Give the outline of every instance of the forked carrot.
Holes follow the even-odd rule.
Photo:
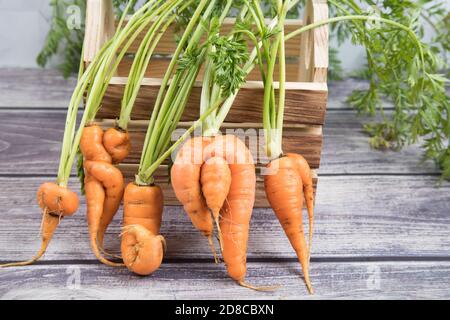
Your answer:
[[[268,168],[271,172],[264,177],[265,189],[268,200],[296,253],[302,268],[308,290],[312,295],[313,291],[310,279],[309,272],[309,251],[305,239],[302,220],[303,196],[303,184],[298,163],[297,158],[284,156],[270,162]]]

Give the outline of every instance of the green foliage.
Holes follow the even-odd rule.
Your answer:
[[[334,28],[338,40],[342,41],[350,36],[353,43],[362,45],[366,48],[367,58],[367,68],[358,73],[369,81],[369,89],[354,91],[348,99],[349,104],[356,108],[361,114],[368,114],[372,116],[380,116],[380,120],[365,125],[366,132],[371,136],[370,143],[374,148],[388,148],[397,150],[411,143],[422,142],[425,158],[434,160],[442,169],[444,178],[450,178],[450,105],[446,90],[447,80],[440,72],[448,68],[444,53],[449,46],[448,31],[448,11],[444,9],[444,2],[432,5],[430,1],[397,1],[393,0],[377,1],[366,0],[367,3],[377,7],[381,17],[390,19],[410,27],[417,34],[423,38],[425,34],[423,21],[430,24],[438,34],[430,43],[422,43],[424,54],[424,71],[415,45],[405,33],[395,28],[381,24],[372,26],[361,22],[354,22]],[[337,14],[368,14],[351,0],[330,2]],[[393,104],[393,112],[386,112],[384,108],[387,100]]]
[[[44,67],[49,63],[52,57],[56,56],[60,56],[62,61],[58,66],[58,68],[66,78],[78,71],[81,55],[83,43],[85,26],[84,24],[85,18],[84,18],[86,7],[86,0],[51,0],[50,5],[52,8],[52,16],[50,29],[43,47],[37,58],[37,62],[39,66]],[[68,28],[67,21],[70,14],[67,10],[72,6],[78,6],[82,15],[80,28],[72,29]],[[114,7],[118,16],[122,14],[124,8],[129,0],[113,0]],[[132,4],[131,9],[135,7],[137,0],[131,0]],[[131,10],[131,14],[135,10]]]
[[[247,45],[243,39],[237,39],[220,36],[213,36],[211,40],[211,44],[216,50],[210,54],[215,70],[215,82],[222,88],[222,97],[227,97],[231,95],[245,83],[246,72],[242,69],[242,65],[248,61],[249,57]]]
[[[62,54],[62,62],[58,67],[64,76],[67,77],[78,71],[84,35],[84,25],[82,24],[80,29],[69,29],[67,22],[68,15],[66,10],[73,5],[80,7],[82,13],[85,12],[85,0],[52,0],[50,3],[53,12],[52,14],[51,27],[46,39],[44,46],[37,58],[37,62],[39,66],[44,67],[47,65],[52,57],[58,54]],[[84,18],[81,16],[81,22],[84,23]]]

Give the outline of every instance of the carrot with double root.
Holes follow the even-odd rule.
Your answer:
[[[274,287],[255,287],[245,282],[247,247],[251,216],[255,199],[256,177],[254,160],[251,153],[243,141],[234,135],[220,135],[220,128],[233,104],[239,90],[245,82],[246,77],[260,59],[258,49],[259,44],[255,37],[251,38],[255,43],[255,49],[249,54],[246,41],[243,35],[251,34],[248,27],[253,19],[246,6],[242,6],[232,30],[227,35],[220,35],[220,28],[233,1],[227,1],[217,17],[211,20],[207,46],[208,54],[205,65],[200,106],[200,115],[205,118],[202,122],[202,134],[187,141],[179,150],[171,170],[171,182],[177,198],[183,205],[194,226],[208,239],[216,262],[219,261],[213,243],[214,224],[221,251],[229,276],[242,286],[257,290],[272,290]]]

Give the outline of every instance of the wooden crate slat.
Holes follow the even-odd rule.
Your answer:
[[[285,124],[323,124],[326,110],[328,92],[326,83],[314,83],[288,82],[286,88]],[[263,86],[262,82],[248,81],[239,92],[236,98],[235,102],[226,119],[227,122],[241,123],[244,122],[262,122]],[[132,119],[137,120],[149,119],[161,83],[161,79],[145,78],[141,88],[132,113]],[[113,119],[118,117],[123,93],[127,78],[121,77],[113,77],[103,100],[102,107],[98,114],[98,118],[108,118]],[[201,91],[201,83],[197,83],[193,89],[181,121],[194,121],[198,119],[199,115],[199,106]],[[278,84],[275,84],[276,89]]]
[[[151,60],[145,74],[146,77],[159,78],[163,78],[164,75],[170,62],[170,57],[155,57],[151,59]],[[286,72],[286,77],[287,81],[294,82],[298,80],[299,76],[299,67],[298,69],[299,59],[297,58],[291,58],[286,61],[287,65]],[[133,56],[125,56],[120,63],[117,71],[117,75],[121,77],[127,77],[131,68],[133,61]],[[254,68],[247,77],[247,80],[256,81],[261,80],[260,72],[258,68]],[[204,65],[202,65],[197,79],[202,81],[204,72]],[[278,62],[275,67],[274,76],[275,79],[278,79],[279,73]]]
[[[167,30],[156,47],[154,51],[155,55],[163,55],[172,54],[176,49],[177,44],[175,37],[175,26],[171,25]],[[291,39],[290,41],[286,42],[286,54],[289,58],[291,56],[298,57],[300,53],[300,44],[301,40],[300,36]],[[285,26],[286,34],[293,31],[303,26],[302,20],[296,19],[287,19]],[[138,35],[138,36],[134,42],[126,52],[132,53],[136,53],[138,49],[141,42],[145,35],[147,30],[145,30]],[[225,34],[229,32],[234,24],[235,19],[231,18],[227,18],[224,23],[222,33]],[[253,45],[249,40],[249,50],[253,49]],[[116,27],[118,23],[116,20]],[[201,40],[205,40],[204,38]]]

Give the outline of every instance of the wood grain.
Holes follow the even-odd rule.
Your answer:
[[[172,25],[164,34],[156,47],[154,51],[155,55],[171,55],[176,49],[177,44],[176,41],[176,31],[175,25]],[[286,43],[286,54],[288,57],[293,56],[298,57],[300,52],[300,36],[293,38]],[[286,32],[291,32],[296,30],[301,27],[303,24],[302,20],[296,19],[287,19],[285,26]],[[148,29],[146,29],[139,35],[127,51],[127,52],[136,53]],[[221,31],[222,34],[228,34],[235,22],[235,18],[226,18]],[[253,49],[254,45],[249,40],[248,44],[250,52]],[[266,23],[270,23],[268,19]],[[205,40],[203,37],[201,42]],[[118,24],[116,21],[116,27]]]
[[[149,299],[153,300],[166,299],[176,300],[191,299],[245,300],[274,299],[400,299],[450,299],[450,262],[393,262],[311,263],[311,279],[315,289],[315,296],[308,295],[300,276],[297,263],[253,262],[248,264],[247,281],[255,285],[282,285],[278,290],[271,292],[258,292],[240,287],[227,277],[223,265],[199,263],[165,263],[150,277],[139,277],[133,275],[123,268],[117,269],[99,265],[79,265],[81,264],[38,266],[0,270],[0,299],[121,299]],[[79,283],[73,279],[79,279]]]
[[[327,101],[327,88],[326,84],[307,83],[287,83],[286,94],[285,119],[285,124],[309,124],[316,125],[324,123]],[[249,81],[239,92],[233,105],[226,119],[227,122],[237,123],[256,122],[262,122],[262,114],[261,110],[263,103],[263,83]],[[160,85],[160,80],[147,78],[143,83],[132,113],[132,119],[137,120],[149,119]],[[100,119],[114,119],[118,117],[125,84],[126,78],[117,77],[113,78],[103,100],[102,107],[97,116]],[[183,116],[181,121],[194,121],[198,119],[199,115],[199,104],[201,92],[201,84],[198,82],[192,91]]]
[[[407,147],[400,152],[388,151],[379,151],[371,149],[368,143],[368,138],[361,130],[362,123],[368,119],[356,117],[353,111],[328,112],[324,132],[324,145],[322,153],[320,174],[434,174],[438,173],[436,166],[430,161],[422,163],[421,158],[422,151],[418,145]],[[58,167],[59,155],[65,120],[65,110],[49,110],[45,111],[31,110],[24,111],[19,109],[14,111],[0,110],[0,174],[22,175],[55,175]]]
[[[416,176],[334,176],[321,177],[316,200],[316,226],[312,258],[338,257],[418,257],[450,257],[450,182],[437,189],[438,177]],[[0,260],[9,261],[30,258],[39,246],[39,231],[41,215],[36,202],[35,193],[39,185],[49,179],[45,178],[0,178],[0,185],[5,186],[0,193]],[[211,259],[208,241],[196,231],[181,207],[165,207],[161,233],[167,238],[168,249],[166,257],[175,259],[190,258]],[[255,209],[252,217],[248,253],[250,258],[266,259],[281,258],[294,258],[295,254],[271,209]],[[90,250],[85,215],[84,197],[82,197],[79,212],[72,217],[63,220],[48,251],[43,260],[76,260],[95,259]],[[109,229],[106,241],[108,250],[117,251],[119,247],[119,237],[122,213],[120,211]],[[71,179],[70,185],[73,190],[78,190],[77,179]]]
[[[85,37],[83,47],[83,58],[85,62],[92,62],[94,58],[106,42],[114,36],[115,32],[115,23],[112,0],[87,0],[86,5]]]
[[[327,82],[328,62],[328,53],[329,55],[328,42],[329,34],[328,30],[329,26],[324,26],[308,31],[301,35],[300,56],[304,58],[299,62],[298,81],[321,82]],[[326,0],[307,0],[305,8],[305,18],[304,16],[305,25],[313,24],[328,19],[328,5]]]
[[[31,69],[0,68],[0,108],[67,108],[76,80],[72,78],[65,80],[58,70]]]
[[[72,76],[66,81],[57,70],[38,69],[0,68],[0,100],[0,108],[25,108],[66,109],[68,105],[73,89],[76,83],[76,79]],[[345,101],[347,97],[353,89],[366,89],[368,85],[367,81],[356,79],[348,78],[338,82],[329,82],[329,98],[327,110],[337,110],[348,109],[349,107]],[[385,102],[385,108],[392,110],[391,104]]]
[[[151,60],[146,70],[145,77],[160,78],[164,77],[165,73],[170,62],[170,58],[166,57],[155,57],[151,59]],[[298,68],[297,66],[299,62],[299,58],[290,58],[286,60],[287,65],[286,72],[286,77],[287,81],[293,82],[298,80]],[[133,62],[133,56],[125,56],[121,61],[118,68],[117,72],[118,76],[124,77],[128,76]],[[259,68],[254,68],[247,77],[247,80],[254,81],[261,81],[261,74]],[[200,81],[203,79],[204,70],[204,66],[203,64],[198,74],[197,80]],[[274,79],[279,79],[279,68],[275,66]]]

